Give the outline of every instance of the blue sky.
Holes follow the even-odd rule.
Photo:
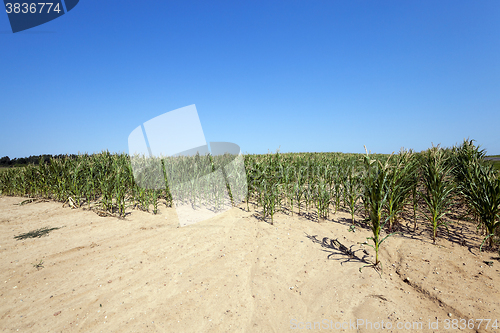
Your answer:
[[[73,10],[57,19],[26,31],[12,34],[7,14],[0,15],[0,113],[1,117],[0,156],[23,157],[30,155],[109,151],[128,152],[128,136],[137,126],[168,111],[195,104],[207,141],[225,141],[237,143],[245,153],[265,153],[279,149],[283,152],[364,152],[363,144],[374,153],[390,153],[404,147],[419,151],[436,144],[451,146],[470,136],[487,149],[488,154],[500,154],[500,0],[469,1],[323,1],[180,1],[82,0]]]

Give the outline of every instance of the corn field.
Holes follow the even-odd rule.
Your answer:
[[[424,216],[431,231],[431,238],[435,243],[438,229],[448,230],[450,220],[447,215],[453,207],[459,206],[467,211],[462,217],[475,221],[490,249],[498,244],[500,219],[500,181],[498,171],[484,159],[486,153],[472,142],[465,139],[461,145],[450,148],[433,147],[420,153],[402,149],[399,153],[391,155],[329,153],[277,153],[262,155],[244,155],[244,173],[222,167],[235,156],[213,156],[209,155],[160,159],[150,159],[106,152],[91,155],[81,154],[74,158],[52,159],[38,165],[7,169],[0,171],[0,195],[19,196],[31,199],[48,199],[66,203],[74,208],[92,209],[101,215],[125,216],[135,209],[157,214],[159,205],[169,207],[180,204],[189,204],[196,208],[207,203],[215,207],[238,206],[245,201],[245,210],[255,210],[263,220],[273,224],[276,213],[307,216],[319,221],[329,220],[332,215],[341,210],[350,214],[352,224],[368,227],[374,235],[370,238],[376,251],[377,264],[379,247],[392,231],[398,230],[403,212],[412,212],[414,225],[413,230],[417,229],[417,215]],[[215,182],[207,177],[216,170],[222,170],[222,176]],[[228,190],[231,202],[225,202],[221,190]]]

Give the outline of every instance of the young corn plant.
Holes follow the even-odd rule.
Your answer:
[[[387,199],[386,208],[390,217],[389,222],[389,231],[392,231],[396,221],[396,217],[403,209],[411,192],[414,181],[413,176],[416,170],[416,162],[415,155],[410,151],[401,150],[399,154],[395,156],[395,164],[389,169],[387,186],[390,188]]]
[[[316,207],[317,205],[318,222],[321,218],[323,220],[328,219],[329,215],[329,207],[331,199],[330,196],[330,192],[327,185],[322,178],[319,183],[316,186],[316,194],[317,202]]]
[[[161,190],[157,189],[152,189],[154,190],[150,190],[150,194],[151,202],[153,206],[153,214],[155,214],[155,216],[158,212],[158,207],[159,199],[161,194]]]
[[[82,162],[76,164],[73,164],[69,173],[69,177],[68,181],[69,187],[69,193],[67,193],[71,196],[67,199],[72,198],[76,203],[76,208],[79,208],[81,205],[82,191],[84,187],[81,183],[82,176],[83,172],[82,167]]]
[[[146,211],[149,212],[150,201],[148,193],[146,189],[142,188],[140,188],[137,193],[137,197],[136,199],[139,203],[141,208]]]
[[[276,207],[277,207],[276,210],[277,211],[283,212],[284,204],[284,199],[286,204],[286,199],[283,194],[284,190],[282,189],[285,187],[284,184],[277,184],[279,183],[275,184],[275,189]]]
[[[303,197],[305,196],[304,179],[302,172],[302,168],[297,174],[297,181],[295,185],[294,186],[294,193],[296,202],[298,207],[298,212],[300,216],[301,213],[301,205]]]
[[[263,216],[264,220],[268,214],[271,218],[271,225],[275,224],[274,223],[274,216],[278,202],[277,198],[278,192],[277,184],[273,184],[269,186],[270,187],[265,186],[263,197],[263,212],[264,210]]]
[[[333,189],[332,198],[334,203],[335,209],[334,213],[336,214],[339,209],[343,194],[342,182],[343,178],[342,170],[339,164],[335,167],[333,185],[332,191]]]
[[[484,149],[480,149],[480,147],[474,145],[473,140],[468,140],[464,139],[463,143],[457,147],[453,147],[452,152],[453,150],[452,158],[450,158],[448,164],[453,166],[452,173],[455,179],[456,184],[460,187],[467,187],[467,179],[468,173],[473,172],[474,166],[484,162],[484,157],[486,153]],[[460,217],[462,218],[469,214],[472,214],[478,223],[478,228],[483,225],[480,221],[479,216],[472,206],[467,202],[464,196],[460,197],[462,204],[466,204],[469,211]]]
[[[495,232],[500,226],[500,180],[492,165],[484,165],[476,163],[466,170],[464,182],[459,186],[460,191],[465,197],[467,202],[474,210],[487,230],[487,234],[480,247],[480,252],[485,242],[489,239],[489,247],[493,248],[493,236],[495,236]]]
[[[418,199],[418,193],[420,178],[420,169],[419,165],[417,165],[414,170],[413,175],[412,173],[411,194],[411,201],[413,212],[414,223],[413,232],[415,232],[417,228],[417,211],[419,206],[417,205],[419,204]]]
[[[354,216],[358,210],[358,206],[357,204],[362,194],[361,191],[361,182],[360,178],[356,173],[353,166],[350,166],[346,172],[346,176],[344,180],[344,186],[343,184],[345,195],[345,202],[351,216],[352,225],[355,225],[355,220]]]
[[[422,166],[424,191],[420,191],[419,193],[426,203],[426,211],[422,211],[424,215],[431,224],[433,231],[432,235],[433,243],[435,243],[437,231],[439,227],[444,226],[449,233],[448,225],[450,222],[443,219],[444,215],[449,212],[448,208],[452,204],[453,196],[455,189],[455,184],[451,179],[452,166],[446,164],[446,160],[442,149],[438,146],[427,150],[424,156],[424,163]]]
[[[254,180],[248,180],[248,190],[246,194],[246,198],[245,198],[247,206],[247,211],[250,212],[249,205],[250,199],[252,196],[254,189]]]
[[[312,182],[309,182],[306,186],[304,192],[304,198],[306,211],[310,211],[308,210],[312,207],[312,203],[314,199],[313,194],[313,186]]]
[[[366,239],[368,240],[372,240],[374,244],[367,244],[374,249],[376,254],[375,263],[361,267],[360,270],[366,266],[372,266],[377,269],[379,264],[382,271],[382,265],[379,259],[379,253],[380,245],[390,236],[395,233],[388,234],[383,238],[381,238],[381,231],[391,216],[383,217],[383,209],[386,204],[389,190],[388,186],[389,178],[388,180],[389,167],[388,160],[383,164],[378,160],[370,158],[368,151],[364,157],[364,162],[366,173],[363,183],[364,191],[364,200],[366,200],[371,226],[370,226],[373,236]]]
[[[91,201],[96,198],[95,197],[94,174],[93,176],[93,165],[90,163],[87,175],[89,175],[88,176],[84,183],[83,191],[83,195],[87,204],[87,209],[91,210],[90,209]]]
[[[466,181],[467,175],[476,164],[484,161],[484,157],[486,153],[484,149],[480,149],[480,146],[475,146],[472,140],[466,140],[464,139],[463,143],[458,147],[454,147],[453,150],[452,158],[449,159],[448,164],[453,167],[452,172],[456,182],[459,186],[463,186],[465,181]]]
[[[126,190],[127,188],[126,179],[125,175],[120,172],[118,172],[118,174],[115,180],[115,187],[114,191],[116,200],[116,203],[118,207],[118,213],[120,217],[125,217],[126,201]]]
[[[283,187],[285,190],[285,202],[286,202],[290,205],[291,209],[292,217],[293,215],[293,207],[294,189],[292,181],[292,178],[295,172],[294,171],[291,165],[288,165],[285,170],[283,181]]]

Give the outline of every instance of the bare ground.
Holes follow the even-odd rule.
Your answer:
[[[482,238],[469,221],[452,226],[450,237],[441,229],[437,245],[432,244],[429,230],[422,223],[414,234],[411,225],[401,227],[401,234],[388,238],[381,246],[382,275],[372,267],[359,268],[374,260],[374,249],[362,244],[371,233],[367,228],[357,227],[355,232],[349,232],[350,215],[343,212],[331,215],[329,220],[317,222],[313,213],[300,216],[282,212],[274,216],[274,225],[260,219],[252,207],[248,213],[245,204],[205,221],[179,228],[175,209],[162,207],[158,215],[134,210],[127,218],[101,217],[90,211],[67,208],[56,202],[45,202],[17,205],[24,198],[0,196],[0,332],[285,332],[303,328],[331,331],[360,332],[440,332],[449,331],[472,332],[491,332],[494,320],[500,321],[500,263],[496,252],[478,252]],[[42,237],[17,240],[15,236],[44,227],[59,228]],[[445,324],[455,319],[459,329],[447,330]],[[484,320],[480,328],[478,319],[492,319],[487,330]]]

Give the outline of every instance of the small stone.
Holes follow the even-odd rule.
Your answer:
[[[450,313],[447,314],[449,315],[447,316],[452,317],[452,314]]]

